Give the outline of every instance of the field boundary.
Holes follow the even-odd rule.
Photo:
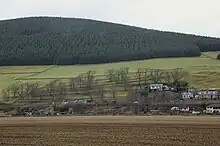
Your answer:
[[[212,59],[217,60],[219,60],[215,58],[210,56],[203,53],[200,54],[206,57]]]
[[[24,74],[32,74],[41,73],[39,72],[2,72],[4,73],[0,73],[0,74],[5,75],[11,75]]]
[[[43,73],[53,68],[57,67],[59,66],[56,65],[49,67],[45,69],[42,71],[33,73],[33,74],[23,77],[17,78],[14,79],[16,80],[24,80],[29,77],[35,76],[39,74]],[[30,73],[25,73],[28,74]]]

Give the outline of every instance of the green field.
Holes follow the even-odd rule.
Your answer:
[[[5,67],[0,67],[0,89],[2,89],[6,87],[15,82],[16,82],[16,79],[21,78],[23,78],[36,75],[40,73],[41,73],[47,69],[53,67],[51,66],[12,66],[8,67],[4,66]],[[30,82],[29,80],[28,82]]]
[[[84,65],[62,66],[57,66],[46,71],[43,71],[52,66],[37,66],[5,67],[0,67],[0,89],[4,88],[15,82],[17,78],[24,78],[26,79],[30,78],[33,80],[23,80],[26,82],[42,82],[42,84],[49,82],[47,79],[42,80],[41,78],[52,78],[69,77],[73,77],[90,70],[96,71],[96,74],[104,74],[107,70],[112,68],[116,69],[118,68],[129,67],[131,71],[135,71],[139,68],[152,68],[165,69],[182,68],[189,72],[190,74],[189,82],[192,87],[201,88],[220,88],[220,81],[219,83],[220,75],[220,61],[206,57],[188,57],[184,58],[175,58],[159,59],[155,59],[140,61],[122,62],[118,63],[114,63],[94,65]],[[212,56],[216,55],[218,52],[208,52],[205,54]],[[10,72],[14,74],[1,74],[4,73],[10,73]],[[24,74],[18,74],[22,72]]]
[[[9,66],[11,67],[3,66],[5,67],[0,67],[0,71],[1,75],[3,72],[3,74],[12,73],[16,74],[17,73],[21,73],[36,72],[40,72],[48,68],[48,67],[52,67],[50,66]]]
[[[217,58],[217,57],[220,52],[204,52],[206,53],[202,53],[213,58]]]

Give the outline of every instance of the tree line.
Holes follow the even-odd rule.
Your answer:
[[[132,91],[138,92],[138,89],[142,89],[152,83],[162,83],[167,85],[176,89],[176,92],[182,91],[188,87],[187,77],[190,75],[182,69],[167,70],[140,68],[135,72],[130,72],[128,68],[121,68],[119,69],[109,69],[105,74],[105,78],[97,79],[96,71],[90,71],[83,73],[76,77],[69,78],[68,80],[61,80],[59,79],[53,80],[46,85],[42,87],[39,83],[31,83],[17,82],[2,90],[1,96],[2,94],[3,99],[8,100],[18,98],[22,100],[28,99],[29,100],[34,99],[34,97],[39,97],[41,98],[46,97],[50,97],[54,100],[59,98],[63,100],[65,96],[72,96],[74,99],[74,95],[78,95],[89,96],[92,101],[95,97],[99,99],[104,99],[105,93],[109,92],[112,94],[112,98],[116,100],[116,92],[121,91],[125,91],[131,94],[127,95],[131,97]],[[120,87],[120,89],[117,88]]]
[[[92,20],[68,18],[46,17],[31,17],[27,18],[0,21],[0,65],[49,65],[54,64],[61,65],[84,64],[93,64],[135,60],[169,57],[176,57],[199,56],[201,51],[219,51],[220,47],[220,40],[216,38],[212,38],[176,33],[158,31],[111,23],[103,22]]]

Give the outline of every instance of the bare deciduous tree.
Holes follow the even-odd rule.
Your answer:
[[[96,86],[98,87],[92,90],[96,90],[94,92],[95,95],[98,99],[99,100],[102,102],[104,102],[105,94],[106,93],[104,87],[102,86]]]
[[[171,72],[171,76],[174,84],[175,85],[179,83],[179,81],[184,80],[188,74],[188,73],[183,70],[184,69],[177,68],[179,69],[176,69]]]
[[[113,76],[114,82],[117,84],[121,84],[122,82],[121,78],[121,74],[120,70],[116,70]]]
[[[89,71],[86,73],[86,77],[87,85],[88,89],[92,89],[92,85],[95,78],[95,73],[97,72],[93,71]]]
[[[143,69],[139,68],[136,73],[136,79],[138,83],[138,86],[141,87],[142,75],[142,70]]]
[[[129,71],[129,68],[122,68],[121,70],[120,68],[120,73],[123,85],[124,85],[124,90],[127,91],[127,89],[130,85],[131,86],[128,75]]]
[[[93,91],[92,90],[88,90],[88,93],[91,101],[93,101]]]
[[[112,97],[115,102],[116,100],[116,91],[113,87],[112,89]]]
[[[173,70],[171,73],[171,75],[173,82],[174,87],[178,90],[183,89],[181,88],[186,88],[188,86],[188,82],[186,82],[186,78],[188,77],[188,72],[187,72],[182,69],[178,69],[180,68]]]
[[[136,97],[135,96],[135,91],[133,89],[129,89],[127,93],[127,100],[130,101],[134,102]]]
[[[39,87],[39,83],[34,83],[30,85],[31,87],[30,86],[31,89],[29,93],[29,96],[32,97],[39,97],[41,94],[41,88]]]
[[[102,101],[104,101],[105,95],[105,90],[103,89],[99,92],[101,92],[101,96],[100,96]]]
[[[70,83],[70,90],[73,92],[77,92],[78,90],[77,91],[76,79],[75,78],[71,78],[69,81]]]
[[[155,83],[157,83],[161,82],[161,81],[163,78],[163,72],[160,71],[162,70],[156,69],[152,69],[150,72],[150,76],[151,80]]]
[[[20,83],[19,86],[18,94],[20,99],[24,100],[24,99],[27,94],[25,89],[25,85],[22,83]]]
[[[147,85],[148,77],[149,70],[150,69],[146,68],[144,69],[144,73],[142,73],[144,76],[144,84]],[[143,72],[143,71],[142,70],[142,72]]]
[[[114,69],[109,69],[107,73],[106,74],[107,78],[109,82],[113,82],[114,81],[114,77],[115,71]]]
[[[122,80],[123,83],[125,80],[129,80],[128,79],[129,68],[121,68],[120,71],[121,76]]]
[[[26,95],[28,98],[29,100],[32,96],[35,89],[36,90],[38,88],[39,84],[37,83],[31,83],[33,84],[29,83],[24,83],[24,88]]]
[[[165,72],[164,75],[164,81],[168,84],[170,85],[172,82],[172,77],[171,72]]]
[[[53,95],[56,91],[56,87],[58,80],[55,80],[51,81],[47,86],[46,84],[46,89],[48,96],[53,96]]]
[[[79,87],[82,88],[83,81],[85,77],[85,74],[83,73],[78,76],[79,82]]]
[[[6,88],[5,91],[6,91],[9,98],[12,97],[10,95],[11,91],[11,87],[10,86]]]
[[[129,72],[129,68],[122,68],[120,69],[115,71],[113,75],[113,79],[116,84],[123,84],[125,88],[126,91],[127,89],[126,90],[128,83],[129,85],[129,75],[128,77]]]
[[[131,86],[132,88],[132,85],[130,81],[129,80],[125,80],[123,83],[124,89],[126,91],[128,91]]]
[[[8,92],[4,89],[1,91],[2,99],[5,100],[9,100],[10,96]]]
[[[13,84],[9,87],[12,92],[14,99],[18,94],[20,86],[21,83],[19,82],[17,82]]]
[[[58,83],[57,84],[56,89],[58,94],[64,96],[66,92],[66,89],[64,83],[60,82]]]

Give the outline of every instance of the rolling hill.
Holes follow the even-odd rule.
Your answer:
[[[139,60],[156,58],[177,57],[187,57],[200,56],[200,51],[220,51],[220,39],[184,34],[145,29],[136,27],[92,20],[69,18],[45,17],[31,17],[27,18],[21,18],[17,19],[0,21],[0,66],[23,65],[62,65],[85,64],[92,64],[107,63],[125,61]]]

